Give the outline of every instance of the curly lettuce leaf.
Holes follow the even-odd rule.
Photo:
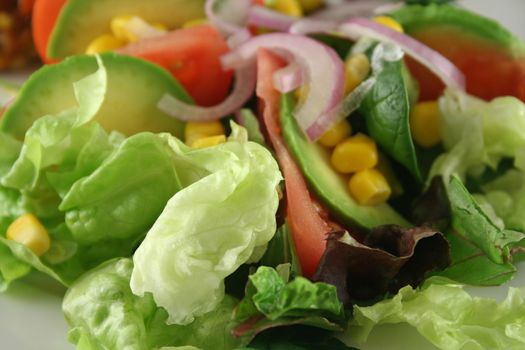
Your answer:
[[[64,198],[59,208],[66,213],[66,222],[77,242],[85,245],[113,239],[133,241],[138,237],[145,234],[159,216],[170,197],[183,187],[180,182],[177,173],[176,164],[173,158],[173,153],[166,140],[152,133],[140,133],[128,138],[90,175],[75,182]]]
[[[237,347],[240,343],[230,335],[228,323],[231,319],[232,312],[237,300],[227,295],[215,310],[195,319],[193,323],[186,326],[166,325],[167,314],[165,310],[156,306],[150,294],[140,297],[133,294],[129,286],[129,282],[133,266],[131,259],[116,259],[105,263],[83,275],[68,291],[63,302],[63,311],[71,329],[69,335],[70,341],[76,344],[78,350],[130,349],[128,350],[178,349],[229,350]]]
[[[99,126],[95,124],[90,125],[91,133],[85,130],[87,125],[94,117],[102,105],[106,93],[107,81],[107,73],[101,60],[97,57],[98,67],[96,72],[87,76],[74,84],[74,91],[78,106],[72,108],[55,115],[48,115],[38,119],[26,133],[23,146],[19,156],[10,171],[2,180],[2,185],[21,190],[30,190],[34,189],[42,175],[42,170],[63,163],[73,162],[80,150]]]
[[[525,154],[525,104],[514,97],[502,97],[486,102],[459,91],[447,90],[439,102],[441,113],[441,131],[442,139],[446,152],[437,158],[433,164],[431,170],[430,179],[435,175],[442,175],[447,183],[449,177],[454,174],[464,179],[467,174],[473,175],[480,174],[486,166],[495,169],[502,158],[506,157],[515,158],[515,164],[519,165]]]
[[[340,330],[340,326],[336,323],[344,319],[344,311],[342,303],[338,300],[336,288],[331,285],[323,283],[313,283],[302,277],[297,277],[288,283],[287,277],[289,271],[282,273],[284,269],[280,269],[281,265],[276,269],[265,266],[259,267],[255,273],[249,276],[249,280],[244,298],[235,310],[234,322],[236,327],[232,332],[246,343],[251,341],[258,333],[271,328],[293,325],[306,325],[331,330]]]
[[[391,299],[385,300],[369,307],[354,306],[354,319],[346,332],[346,337],[360,343],[365,341],[374,326],[381,324],[407,323],[415,327],[422,335],[439,348],[449,350],[465,350],[502,349],[515,350],[522,349],[525,342],[525,288],[510,288],[506,299],[500,303],[492,299],[473,297],[464,290],[462,286],[440,278],[430,278],[421,288],[416,290],[409,286],[403,288]]]
[[[194,164],[193,168],[179,168],[181,177],[188,178],[198,173],[195,168],[199,169],[202,177],[174,195],[135,253],[134,258],[135,265],[131,280],[131,287],[134,293],[142,296],[146,292],[151,292],[157,304],[169,312],[168,323],[189,324],[196,317],[213,310],[224,297],[224,278],[232,273],[242,264],[248,261],[255,249],[268,243],[276,231],[276,213],[279,199],[276,188],[281,179],[277,163],[265,148],[253,142],[247,142],[237,126],[233,125],[233,139],[229,142],[210,148],[196,150],[189,148],[177,139],[165,136],[177,156],[185,160],[187,164]]]

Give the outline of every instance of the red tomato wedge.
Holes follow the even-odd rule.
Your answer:
[[[47,57],[47,50],[48,42],[57,19],[63,6],[67,0],[36,0],[33,10],[32,21],[32,32],[36,50],[44,63],[53,63],[58,61]]]
[[[465,75],[467,83],[467,89],[469,93],[487,100],[500,96],[514,96],[525,102],[525,58],[515,58],[496,45],[462,32],[458,29],[449,27],[423,29],[410,35],[439,52],[452,61]],[[434,100],[442,94],[444,86],[428,69],[408,57],[407,63],[411,72],[420,84],[420,100]]]
[[[329,226],[320,216],[314,201],[310,197],[305,181],[300,170],[287,149],[282,137],[279,123],[280,107],[280,94],[273,86],[273,73],[287,64],[279,57],[264,49],[259,49],[257,57],[258,76],[256,93],[259,98],[261,117],[274,148],[285,179],[287,202],[287,216],[302,272],[305,277],[311,278],[315,272],[325,250],[326,242],[326,236],[331,230]]]
[[[198,105],[210,106],[220,103],[228,95],[234,72],[223,70],[220,60],[221,56],[230,50],[223,38],[213,27],[205,25],[184,29],[176,30],[162,36],[142,40],[118,50],[118,52],[142,58],[159,65],[170,71],[175,78],[182,84]]]

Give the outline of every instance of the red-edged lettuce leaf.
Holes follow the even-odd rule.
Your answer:
[[[348,307],[355,301],[365,301],[372,300],[389,292],[394,294],[402,287],[409,284],[415,286],[422,282],[426,274],[432,271],[444,269],[450,264],[449,246],[442,234],[427,227],[404,228],[396,225],[385,225],[373,229],[362,244],[358,242],[343,232],[334,232],[329,235],[326,251],[315,275],[314,280],[336,285],[339,299]]]

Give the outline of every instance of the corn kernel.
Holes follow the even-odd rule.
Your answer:
[[[338,171],[342,173],[351,173],[374,167],[378,161],[378,152],[375,142],[370,138],[362,134],[358,134],[349,138],[348,138],[336,146],[332,154],[331,159],[332,166]]]
[[[423,147],[431,147],[437,144],[441,141],[440,126],[440,114],[439,107],[436,101],[430,101],[428,102],[422,102],[415,105],[410,114],[410,124],[412,136],[417,144]]]
[[[209,23],[206,18],[197,18],[199,19],[194,19],[184,23],[182,27],[183,28],[189,28],[198,26],[205,25]]]
[[[36,217],[31,214],[24,214],[16,219],[8,228],[6,235],[7,239],[15,241],[24,245],[31,250],[38,256],[41,256],[49,250],[50,246],[50,238],[48,232]]]
[[[191,147],[194,148],[204,148],[218,145],[219,144],[226,142],[226,136],[224,135],[218,135],[214,136],[210,136],[196,139],[191,143]]]
[[[126,27],[128,23],[134,16],[130,15],[123,15],[115,17],[111,20],[110,25],[111,30],[114,36],[119,39],[126,42],[130,42],[135,38],[130,38],[130,34],[126,28]]]
[[[348,184],[351,195],[355,198],[357,202],[363,205],[375,205],[385,203],[390,196],[391,190],[384,176],[377,169],[367,169],[358,172],[351,177]]]
[[[104,52],[113,50],[121,47],[125,45],[125,42],[111,35],[106,34],[98,37],[91,42],[86,50],[86,54],[96,54]]]
[[[373,19],[374,21],[387,27],[398,32],[403,33],[404,31],[402,26],[395,20],[391,17],[387,16],[378,16]]]
[[[337,124],[322,135],[319,139],[319,143],[324,146],[331,147],[335,146],[351,134],[351,125],[345,120],[343,120]]]
[[[221,135],[226,134],[223,125],[218,121],[213,121],[211,122],[187,122],[185,129],[185,138],[186,144],[190,145],[196,140],[204,137]]]
[[[281,13],[291,16],[296,17],[303,17],[303,11],[301,6],[299,0],[273,0],[268,6],[274,10]]]
[[[366,79],[370,71],[370,63],[366,55],[362,53],[350,56],[345,62],[345,94],[348,94],[356,88],[362,81]]]
[[[324,5],[324,0],[299,0],[299,2],[304,12],[311,12],[319,8]]]

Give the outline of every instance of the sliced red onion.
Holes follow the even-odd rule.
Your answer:
[[[263,6],[256,5],[251,7],[248,12],[247,23],[258,27],[270,29],[282,32],[287,32],[293,23],[297,21],[296,17],[289,16],[267,8]]]
[[[391,1],[387,0],[357,0],[355,1],[346,1],[336,5],[328,6],[323,9],[312,14],[310,18],[334,21],[342,21],[348,19],[349,17],[362,16],[371,16],[375,14],[376,9],[386,4],[391,4]]]
[[[205,7],[206,15],[210,23],[220,30],[223,34],[228,36],[244,28],[245,27],[248,11],[252,4],[252,0],[206,0]]]
[[[365,18],[351,18],[338,27],[338,32],[343,34],[354,40],[364,36],[381,41],[399,45],[406,53],[429,69],[444,82],[446,86],[457,89],[465,90],[465,78],[463,74],[453,63],[436,51],[428,47],[416,40],[404,34],[391,29],[385,26]]]
[[[162,97],[158,104],[158,108],[174,118],[185,121],[202,122],[216,120],[231,114],[241,108],[251,97],[255,88],[256,78],[256,71],[252,65],[236,69],[235,78],[235,85],[231,94],[222,102],[216,106],[208,107],[202,107],[188,104],[177,99],[171,95],[167,94]]]
[[[327,33],[334,32],[337,28],[339,24],[337,21],[326,20],[311,18],[305,18],[296,22],[290,27],[289,32],[293,34],[300,34],[304,35],[312,33]]]
[[[234,33],[228,37],[227,41],[227,45],[232,49],[236,47],[250,39],[252,36],[250,32],[247,28],[244,28]]]
[[[344,78],[344,64],[333,49],[315,40],[303,36],[281,33],[274,33],[255,37],[240,46],[231,52],[223,56],[222,63],[227,68],[236,68],[240,66],[252,65],[255,63],[257,50],[262,47],[274,50],[285,50],[294,57],[294,61],[300,66],[305,81],[311,81],[316,83],[310,85],[307,95],[302,103],[297,106],[294,113],[300,127],[312,141],[321,136],[327,129],[321,130],[315,124],[317,120],[340,104],[343,96]]]
[[[279,92],[283,93],[287,93],[292,91],[300,87],[304,83],[303,79],[301,66],[296,62],[291,62],[288,66],[275,72],[273,76],[273,82],[274,86]]]
[[[338,123],[338,122],[346,117],[359,108],[363,100],[376,82],[378,76],[384,68],[384,63],[387,62],[397,61],[403,58],[403,52],[398,46],[387,43],[380,43],[375,47],[371,57],[371,64],[372,72],[370,76],[360,84],[349,94],[345,97],[340,106],[338,106],[331,111],[323,115],[317,120],[315,126],[317,134],[324,130],[328,130]]]

